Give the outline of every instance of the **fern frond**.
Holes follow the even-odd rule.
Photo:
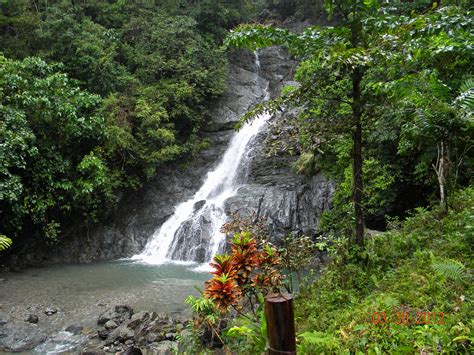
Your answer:
[[[184,302],[189,305],[190,305],[193,311],[197,314],[202,316],[211,315],[215,312],[215,308],[213,303],[212,300],[202,297],[195,297],[191,295],[189,295],[185,300]]]
[[[315,161],[316,161],[314,153],[308,152],[307,153],[303,153],[295,163],[294,162],[293,168],[296,170],[298,174],[302,174],[310,176],[315,173]]]
[[[331,334],[329,334],[322,332],[315,331],[311,332],[305,332],[298,335],[299,344],[299,348],[298,350],[302,353],[306,353],[314,351],[321,352],[327,351],[330,352],[337,350],[340,346],[338,339]]]
[[[446,259],[441,261],[434,261],[431,266],[436,273],[448,280],[456,281],[460,281],[464,279],[465,275],[465,266],[460,262],[456,260],[450,259]]]
[[[451,95],[450,88],[435,76],[431,76],[429,84],[430,90],[435,97],[441,100],[445,101],[449,100],[449,99]]]
[[[459,104],[466,111],[471,114],[474,112],[474,78],[468,78],[461,84],[460,88],[460,92],[458,96],[456,97],[455,102]]]

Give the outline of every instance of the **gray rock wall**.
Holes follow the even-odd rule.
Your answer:
[[[319,227],[319,220],[322,213],[330,207],[331,198],[334,191],[334,184],[326,179],[320,172],[310,178],[295,173],[291,166],[298,158],[285,156],[270,156],[266,155],[267,147],[271,142],[271,128],[267,127],[258,138],[259,144],[256,144],[253,154],[253,158],[250,168],[248,184],[240,188],[237,195],[226,200],[226,214],[237,212],[242,215],[248,215],[255,214],[257,218],[263,216],[268,223],[271,239],[277,241],[292,232],[297,234],[301,233],[312,235]],[[296,85],[292,80],[296,63],[283,48],[273,47],[261,52],[260,59],[262,69],[261,74],[270,84],[270,89],[272,96],[277,96],[285,85]],[[280,120],[287,119],[291,120],[293,113],[284,113],[277,115],[272,119],[273,123]]]

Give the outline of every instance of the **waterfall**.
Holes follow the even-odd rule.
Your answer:
[[[245,183],[250,151],[252,150],[252,142],[269,118],[270,114],[261,114],[250,122],[245,123],[238,132],[234,134],[227,149],[217,166],[208,173],[202,185],[192,198],[177,205],[174,212],[152,236],[142,253],[134,256],[133,259],[153,264],[160,264],[168,262],[193,262],[208,263],[218,252],[223,250],[225,243],[225,235],[220,232],[220,228],[226,221],[227,217],[224,210],[224,203],[230,197],[235,195],[239,187]],[[261,84],[258,74],[260,67],[259,55],[255,52],[255,63],[257,74],[257,85]],[[268,86],[265,90],[265,99],[269,99]]]

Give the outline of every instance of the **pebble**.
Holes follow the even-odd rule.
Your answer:
[[[39,320],[38,316],[34,314],[30,314],[27,319],[27,322],[34,324],[37,324]]]
[[[65,331],[73,334],[76,335],[82,332],[84,328],[83,326],[79,326],[71,325],[66,328]]]
[[[97,333],[98,337],[103,340],[107,339],[108,335],[109,335],[109,331],[108,331],[104,329],[103,330],[99,330]]]
[[[158,334],[154,333],[151,333],[147,334],[147,335],[146,339],[148,343],[152,343],[158,341],[159,338]]]
[[[53,307],[49,307],[47,308],[46,309],[44,313],[48,316],[51,316],[57,313],[57,309]]]
[[[114,329],[118,327],[118,325],[114,320],[110,320],[106,322],[104,326],[106,328],[104,329],[110,330]]]
[[[169,340],[174,340],[176,338],[176,334],[174,333],[166,333],[165,336],[166,339]]]

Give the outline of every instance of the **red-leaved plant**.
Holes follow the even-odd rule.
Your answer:
[[[228,234],[233,230],[234,234],[230,243],[231,254],[217,255],[211,263],[213,278],[205,284],[204,296],[213,301],[216,307],[224,314],[231,306],[240,313],[243,308],[248,307],[252,313],[255,313],[255,304],[260,302],[263,296],[271,292],[277,291],[281,285],[284,278],[281,272],[283,266],[277,250],[270,244],[262,240],[257,241],[252,234],[256,231],[244,224],[235,224],[230,227],[226,224],[222,230]]]
[[[211,280],[206,283],[206,287],[204,291],[204,296],[210,299],[212,299],[217,309],[224,313],[230,306],[238,306],[241,294],[241,292],[236,282],[231,273],[225,274],[224,272],[223,274],[214,276]]]

